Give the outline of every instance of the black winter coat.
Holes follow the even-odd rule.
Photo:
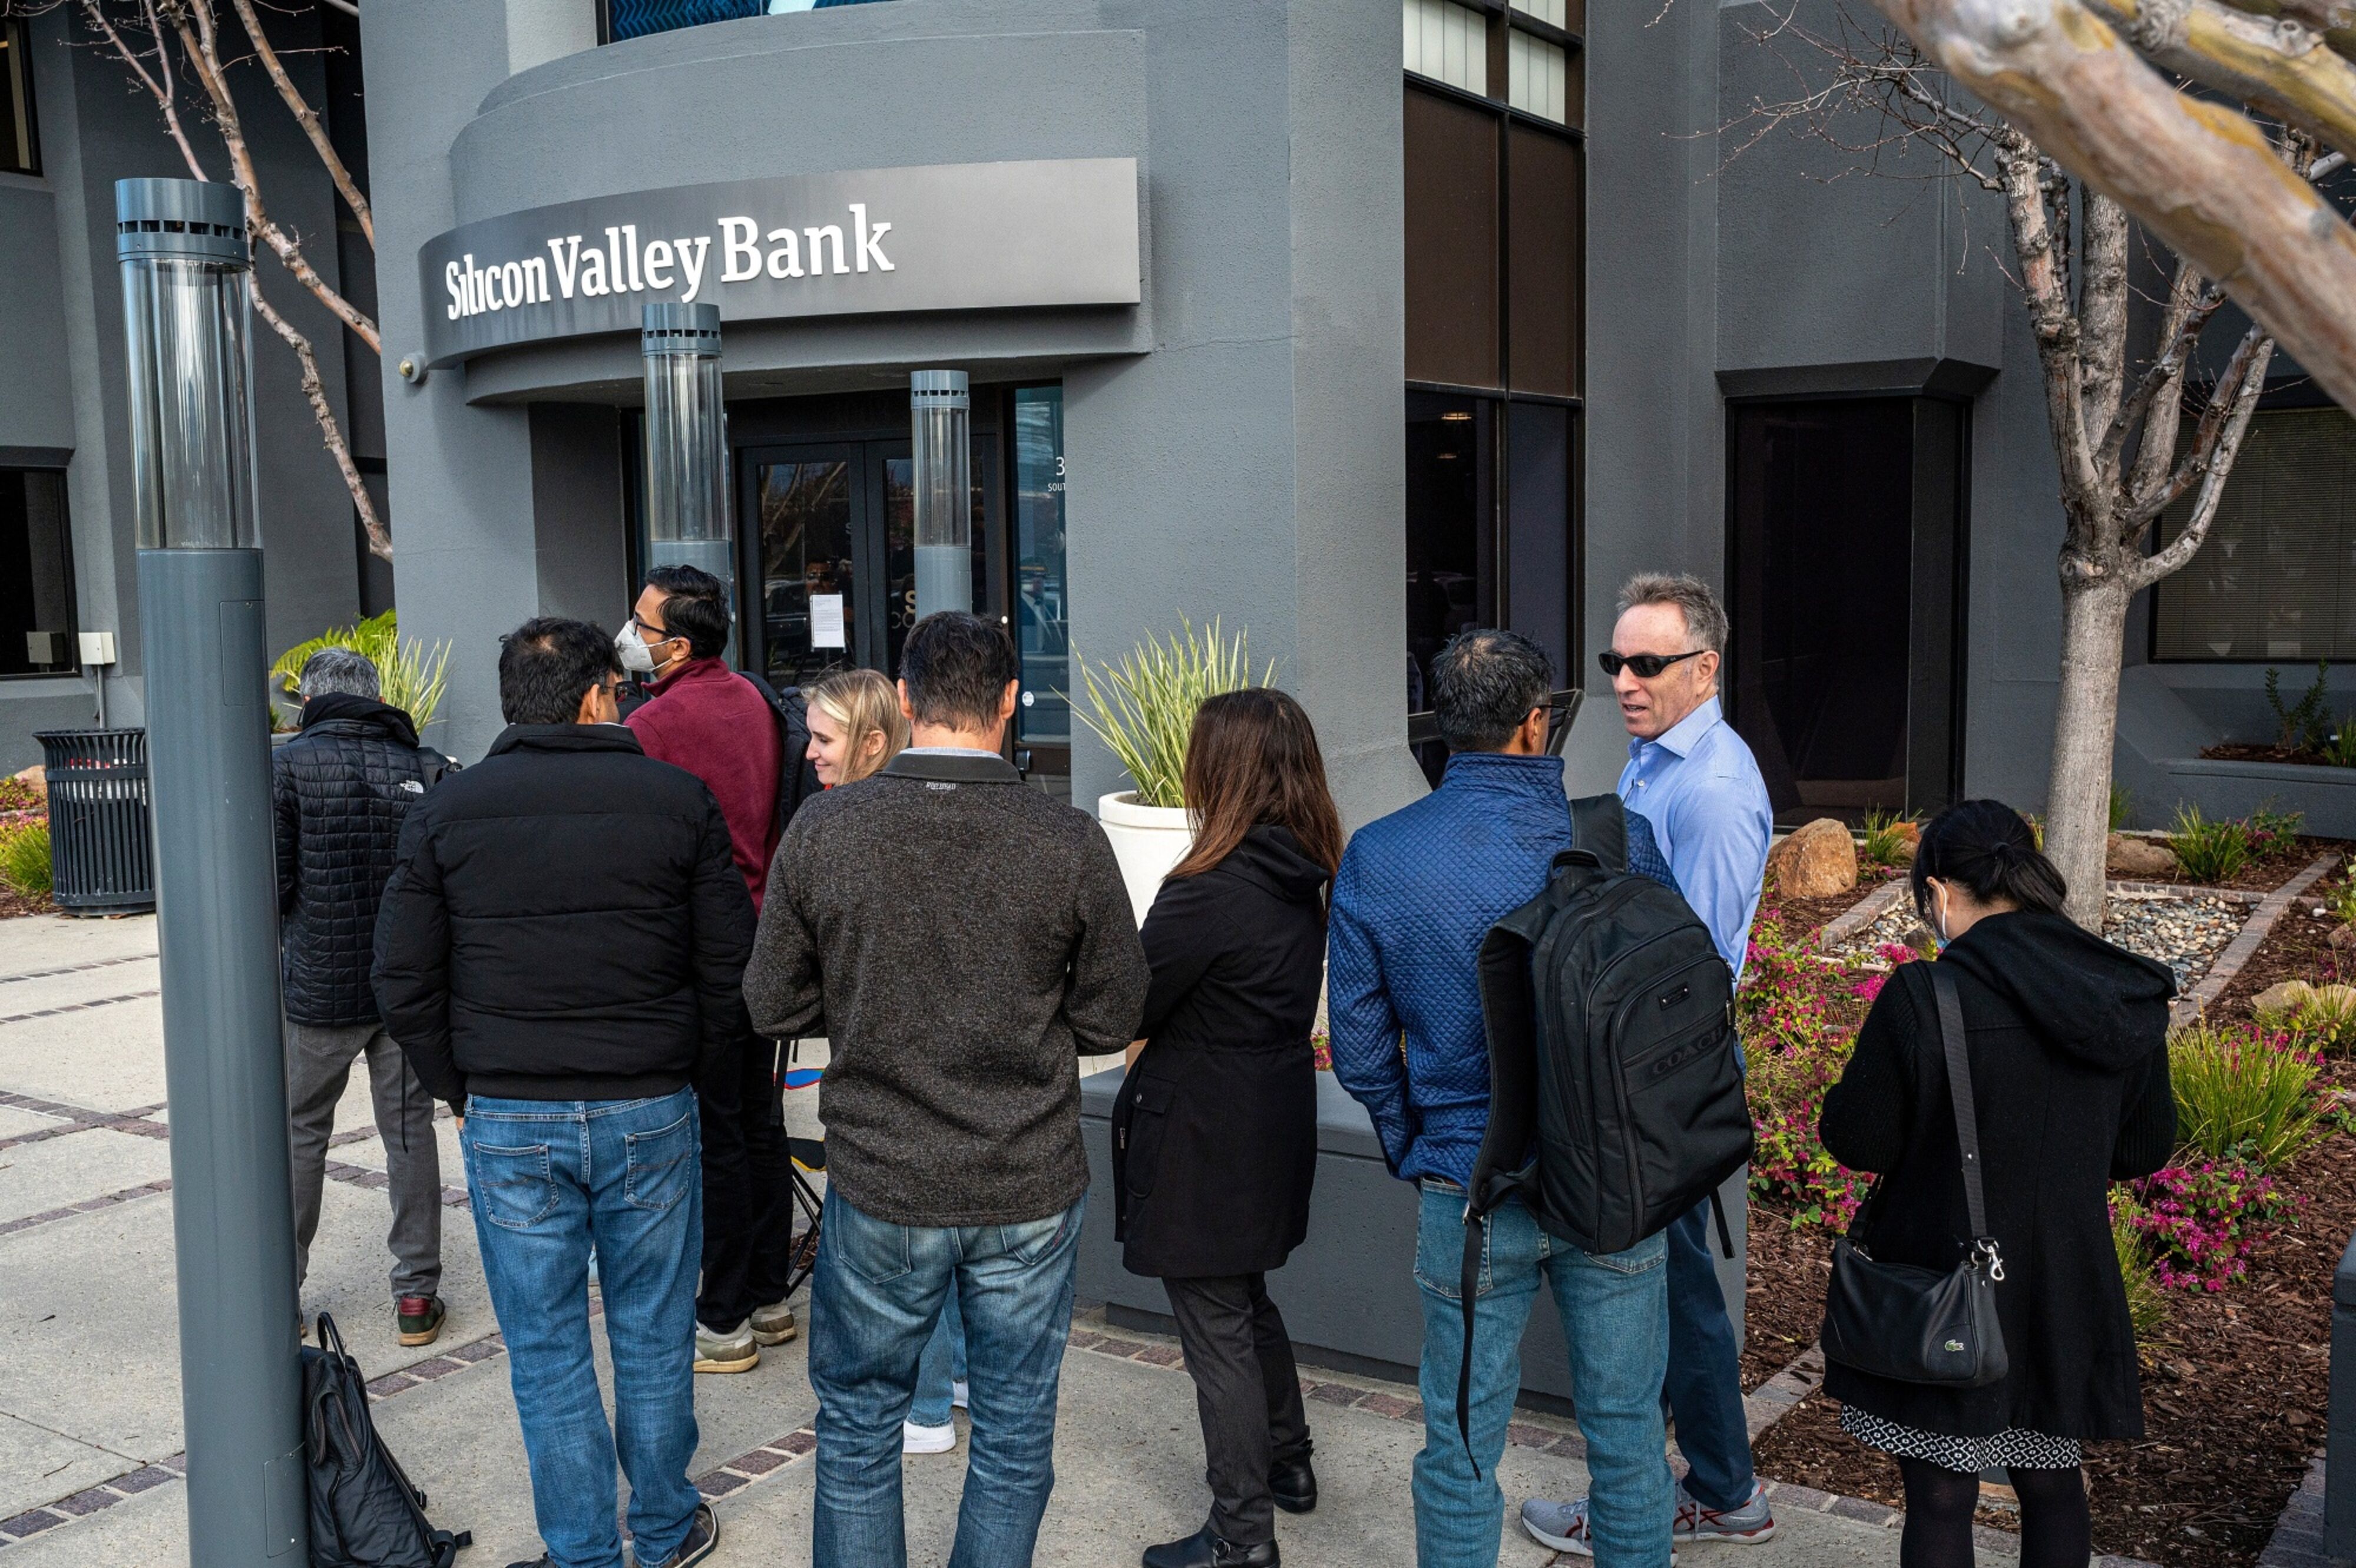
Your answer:
[[[2165,1036],[2172,978],[2166,967],[2104,942],[2062,916],[2023,911],[1984,917],[1936,961],[1955,974],[1973,1082],[1988,1221],[2007,1272],[1996,1293],[2009,1375],[1983,1389],[1954,1389],[1890,1381],[1835,1364],[1826,1369],[1826,1393],[1884,1419],[1949,1436],[1985,1436],[2013,1427],[2078,1439],[2136,1438],[2144,1433],[2137,1359],[2106,1211],[2109,1184],[2148,1174],[2168,1161],[2176,1135]],[[1877,1260],[1947,1270],[1958,1260],[1969,1232],[1958,1146],[1928,965],[1901,965],[1873,1004],[1841,1080],[1826,1096],[1819,1130],[1826,1150],[1849,1168],[1881,1174],[1863,1235]]]
[[[393,865],[400,828],[407,812],[453,765],[439,753],[420,746],[410,715],[396,707],[356,695],[331,693],[305,703],[300,733],[273,752],[273,803],[284,1010],[289,1019],[308,1025],[346,1026],[376,1022],[380,1016],[370,983],[371,950],[380,894]]]
[[[450,777],[408,814],[376,926],[374,983],[389,1031],[434,1096],[459,1106],[467,1093],[530,1100],[623,1100],[669,1094],[739,1037],[742,976],[753,940],[754,914],[718,804],[694,775],[644,756],[633,733],[619,725],[509,725],[477,766]]]
[[[1141,931],[1151,976],[1141,1034],[1148,1042],[1117,1098],[1113,1119],[1116,1231],[1130,1273],[1161,1277],[1230,1276],[1277,1270],[1305,1236],[1316,1155],[1316,1079],[1311,1037],[1323,972],[1326,871],[1307,857],[1287,829],[1261,825],[1211,871],[1164,882]]]

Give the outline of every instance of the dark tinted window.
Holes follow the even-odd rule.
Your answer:
[[[70,532],[66,521],[64,475],[51,471],[0,469],[0,676],[67,673],[78,668],[78,647],[71,584]]]
[[[36,126],[33,109],[27,28],[23,20],[0,20],[0,171],[36,173],[38,169]]]

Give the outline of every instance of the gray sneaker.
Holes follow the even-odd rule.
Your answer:
[[[1762,1485],[1755,1480],[1750,1496],[1740,1509],[1728,1510],[1713,1509],[1698,1502],[1679,1481],[1676,1488],[1676,1518],[1672,1539],[1679,1542],[1720,1541],[1741,1544],[1756,1544],[1772,1538],[1777,1529]]]
[[[674,1553],[658,1564],[644,1565],[644,1568],[688,1568],[707,1559],[716,1548],[720,1535],[715,1516],[709,1503],[699,1503],[693,1513],[687,1536]]]
[[[695,1332],[694,1373],[740,1373],[753,1370],[759,1363],[759,1347],[748,1319],[730,1330],[716,1333],[698,1322]]]
[[[756,1308],[749,1319],[751,1331],[755,1341],[765,1347],[773,1347],[792,1340],[798,1332],[797,1318],[792,1309],[783,1301]]]

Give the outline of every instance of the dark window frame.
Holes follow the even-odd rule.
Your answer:
[[[1576,302],[1575,394],[1552,394],[1515,390],[1509,260],[1512,250],[1512,137],[1507,132],[1520,127],[1566,142],[1578,152],[1582,207],[1586,185],[1584,112],[1586,60],[1583,34],[1560,28],[1514,8],[1508,0],[1455,0],[1488,17],[1488,94],[1477,93],[1403,68],[1403,91],[1419,91],[1483,112],[1496,121],[1498,216],[1496,243],[1497,352],[1499,386],[1477,386],[1409,377],[1403,390],[1480,400],[1493,404],[1489,517],[1483,520],[1493,566],[1493,603],[1483,607],[1487,624],[1503,625],[1512,600],[1510,423],[1513,404],[1530,403],[1567,408],[1570,423],[1566,528],[1566,644],[1569,668],[1558,672],[1567,688],[1580,689],[1586,645],[1585,605],[1586,330],[1583,299]],[[1566,125],[1508,103],[1507,34],[1518,30],[1567,49],[1581,124]],[[1411,738],[1437,735],[1429,708],[1408,713]],[[1588,229],[1583,209],[1579,229],[1580,280],[1583,290]]]
[[[2182,571],[2146,589],[2145,660],[2149,664],[2182,667],[2205,665],[2289,668],[2306,666],[2309,661],[2303,656],[2214,656],[2197,658],[2166,655],[2161,650],[2161,588]],[[2311,381],[2303,378],[2289,385],[2269,390],[2262,395],[2255,414],[2336,408],[2340,406]],[[2161,546],[2159,528],[2153,527],[2147,553],[2156,553]],[[2203,542],[2202,552],[2213,547],[2213,540]]]
[[[6,73],[13,88],[9,98],[19,106],[24,150],[23,161],[17,166],[0,168],[2,172],[38,178],[42,174],[38,108],[31,65],[29,23],[23,17],[0,18],[0,38],[5,38],[7,48]]]
[[[64,668],[43,671],[0,672],[0,682],[80,677],[86,671],[80,660],[80,636],[81,628],[72,525],[70,495],[66,468],[27,465],[14,465],[0,468],[0,478],[36,474],[53,476],[57,481],[62,546],[60,556],[68,624],[66,628],[68,662]]]

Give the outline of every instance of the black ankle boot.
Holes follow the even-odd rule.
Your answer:
[[[1278,1459],[1270,1466],[1269,1485],[1276,1506],[1289,1513],[1304,1514],[1313,1510],[1318,1499],[1317,1483],[1310,1460],[1310,1452],[1306,1448],[1296,1456]]]
[[[1208,1522],[1197,1533],[1185,1539],[1148,1548],[1143,1555],[1143,1568],[1278,1568],[1280,1560],[1275,1541],[1248,1546],[1219,1539]]]

